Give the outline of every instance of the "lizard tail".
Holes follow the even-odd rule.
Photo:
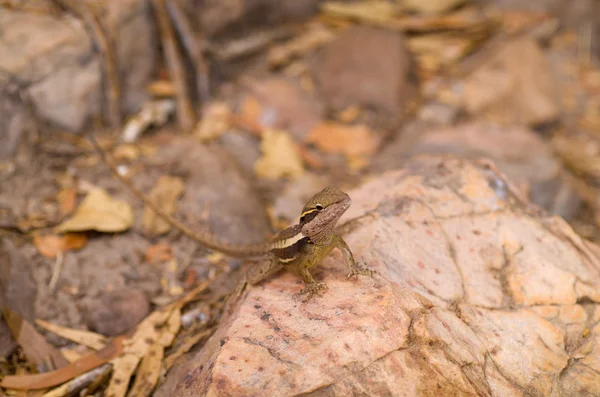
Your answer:
[[[190,238],[200,243],[210,249],[215,250],[236,258],[243,258],[259,256],[263,255],[269,252],[271,248],[271,244],[267,242],[252,244],[238,244],[227,242],[207,233],[205,234],[196,232],[164,211],[148,198],[128,180],[117,171],[107,157],[105,152],[101,149],[94,136],[90,135],[93,145],[98,153],[113,175],[127,187],[134,195],[155,212],[169,224],[183,233]]]

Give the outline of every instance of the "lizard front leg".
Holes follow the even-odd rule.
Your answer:
[[[320,291],[328,288],[325,282],[317,282],[312,276],[309,271],[310,268],[304,267],[300,269],[299,273],[306,285],[304,289],[300,291],[300,294],[308,294],[307,301],[311,299],[314,295]]]
[[[369,269],[364,266],[357,264],[349,247],[345,241],[342,237],[336,235],[333,239],[333,243],[336,247],[340,249],[349,267],[350,271],[347,276],[349,278],[359,275],[372,275],[378,272]]]

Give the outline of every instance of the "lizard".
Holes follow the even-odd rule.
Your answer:
[[[283,230],[269,241],[251,244],[234,244],[208,232],[196,232],[167,213],[148,198],[126,178],[120,174],[92,135],[90,140],[108,169],[137,197],[172,226],[208,248],[236,258],[249,259],[255,257],[264,257],[261,261],[249,269],[237,290],[246,283],[254,285],[284,269],[300,276],[306,285],[300,293],[307,294],[309,300],[315,294],[327,288],[326,283],[316,281],[309,271],[317,266],[335,247],[340,250],[349,268],[348,278],[360,275],[372,275],[377,273],[357,263],[348,245],[342,237],[334,232],[335,227],[339,219],[351,205],[351,197],[337,187],[330,186],[313,195],[306,203],[301,212],[298,223]]]

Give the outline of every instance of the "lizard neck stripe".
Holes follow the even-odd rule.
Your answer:
[[[286,239],[280,240],[275,241],[273,244],[273,248],[277,249],[281,249],[292,246],[305,237],[301,232],[299,232],[293,236]]]
[[[294,261],[298,256],[297,255],[287,258],[278,258],[279,262],[284,263],[288,263]]]

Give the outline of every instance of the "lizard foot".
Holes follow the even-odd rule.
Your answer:
[[[307,284],[305,288],[299,292],[301,293],[299,294],[307,294],[306,302],[307,301],[308,301],[316,294],[320,291],[324,290],[328,288],[326,284],[322,282],[312,282],[314,283]]]
[[[354,276],[363,275],[369,275],[371,276],[378,273],[377,271],[368,269],[367,267],[362,264],[355,264],[355,265],[351,267],[349,274],[348,272],[347,278],[356,277]]]

